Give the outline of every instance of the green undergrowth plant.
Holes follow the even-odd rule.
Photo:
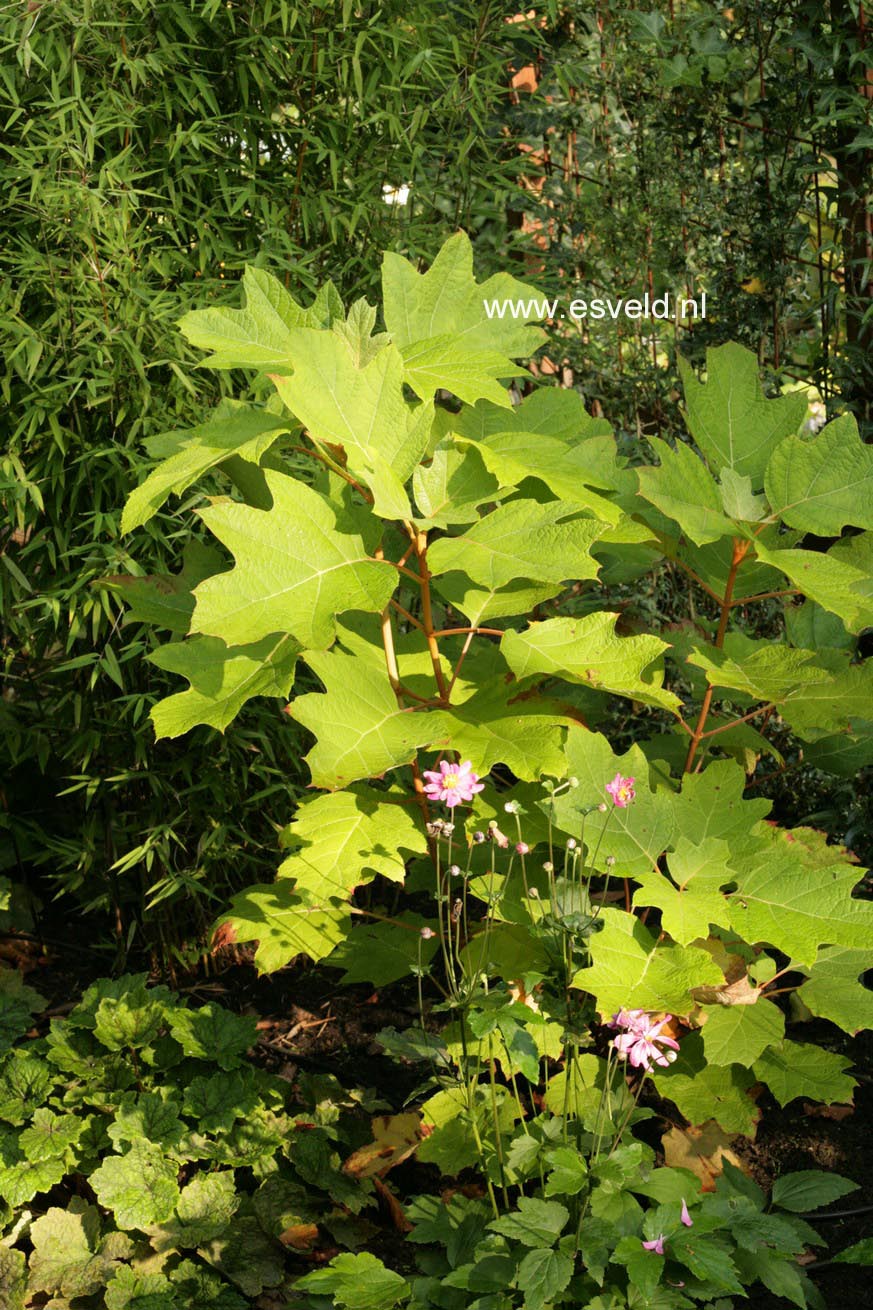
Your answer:
[[[277,882],[238,894],[222,921],[225,935],[257,943],[256,963],[270,971],[303,954],[377,985],[416,975],[425,1011],[434,998],[449,1012],[452,1078],[418,1158],[456,1141],[452,1172],[477,1162],[494,1212],[512,1203],[514,1183],[500,1179],[502,1132],[533,1120],[540,1099],[564,1077],[560,1132],[591,1131],[574,1099],[574,1078],[602,1091],[610,1068],[604,1024],[616,1011],[638,1015],[646,1033],[669,1023],[678,1058],[652,1069],[652,1084],[676,1123],[753,1136],[763,1097],[847,1102],[854,1086],[846,1057],[786,1034],[785,993],[798,1016],[814,1014],[851,1033],[873,1024],[873,1006],[863,985],[873,908],[854,893],[860,874],[853,855],[811,829],[784,830],[768,819],[769,801],[746,795],[747,778],[787,728],[819,767],[843,776],[873,759],[873,672],[856,658],[858,635],[873,622],[873,460],[848,412],[812,434],[802,393],[764,396],[753,355],[731,343],[709,352],[704,379],[684,370],[688,442],[653,442],[656,464],[630,465],[605,421],[590,418],[578,393],[543,387],[517,403],[513,383],[544,334],[494,302],[531,300],[532,290],[504,274],[476,284],[468,238],[457,233],[424,274],[394,253],[384,257],[382,319],[362,300],[345,309],[329,283],[306,308],[261,269],[245,271],[246,308],[193,311],[180,326],[214,369],[248,368],[267,375],[274,389],[260,405],[225,400],[198,429],[168,433],[152,450],[161,460],[126,504],[123,527],[136,530],[181,495],[219,544],[194,578],[173,583],[174,638],[151,657],[189,684],[153,709],[157,735],[172,738],[202,723],[222,730],[252,695],[278,696],[311,741],[305,759],[314,793],[295,809]],[[612,599],[668,568],[688,579],[687,619],[654,625]],[[783,611],[778,637],[754,637],[755,607],[777,600]],[[634,744],[619,756],[608,737],[616,704],[633,725]],[[512,1056],[470,1055],[472,1040],[496,1043],[503,1023]],[[547,1045],[538,1047],[520,996],[534,996]],[[205,498],[195,484],[218,477],[226,493]],[[497,1130],[492,1149],[483,1138],[479,1111]],[[642,1240],[639,1214],[622,1235]]]
[[[147,987],[144,974],[95,982],[65,1018],[52,1018],[43,1037],[24,1039],[44,1001],[11,970],[0,972],[0,1293],[4,1310],[47,1304],[54,1310],[202,1310],[245,1310],[263,1291],[284,1284],[292,1255],[313,1245],[319,1234],[339,1247],[356,1248],[374,1229],[361,1213],[374,1203],[373,1184],[341,1173],[340,1159],[367,1137],[366,1112],[383,1108],[373,1093],[342,1088],[329,1074],[300,1074],[294,1085],[247,1062],[246,1051],[256,1042],[256,1022],[210,1002],[193,1009],[165,987]]]

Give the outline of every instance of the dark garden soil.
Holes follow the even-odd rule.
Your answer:
[[[258,1019],[260,1035],[254,1058],[265,1067],[293,1082],[299,1071],[331,1072],[347,1087],[371,1087],[394,1110],[399,1110],[421,1080],[416,1067],[385,1057],[374,1035],[387,1026],[402,1030],[419,1022],[417,1000],[408,984],[379,989],[339,984],[337,972],[303,965],[260,978],[243,955],[234,963],[178,989],[196,1005],[211,1000]],[[829,1247],[810,1255],[816,1266],[811,1272],[829,1310],[872,1310],[873,1278],[867,1269],[830,1263],[830,1256],[873,1233],[873,1033],[851,1039],[826,1022],[816,1021],[789,1025],[788,1034],[796,1040],[814,1042],[853,1059],[857,1087],[853,1109],[817,1106],[798,1099],[782,1109],[766,1095],[759,1102],[763,1114],[755,1141],[740,1138],[735,1147],[757,1182],[766,1188],[783,1173],[805,1169],[832,1170],[859,1183],[859,1190],[828,1208],[833,1214],[813,1222]],[[49,1000],[48,1014],[60,1014],[71,1008],[94,974],[93,961],[60,951],[28,970],[28,980]],[[475,1183],[474,1175],[458,1180],[440,1179],[435,1169],[408,1161],[390,1173],[388,1184],[397,1197]],[[400,1272],[412,1272],[415,1252],[399,1231],[386,1204],[380,1228],[367,1247]],[[784,1310],[790,1303],[763,1291],[744,1302],[755,1310]],[[645,1135],[657,1147],[662,1125],[654,1119]],[[256,1302],[260,1310],[274,1310],[268,1296]],[[313,1266],[300,1257],[301,1274]],[[846,1213],[870,1206],[868,1213]]]

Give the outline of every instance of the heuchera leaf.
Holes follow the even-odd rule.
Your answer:
[[[0,1244],[0,1301],[7,1310],[24,1310],[27,1285],[28,1280],[27,1275],[26,1258],[23,1252]]]
[[[177,1165],[166,1158],[161,1147],[154,1143],[139,1141],[123,1156],[106,1156],[100,1167],[90,1175],[89,1182],[102,1206],[111,1211],[120,1229],[142,1229],[169,1219],[178,1203],[180,1194],[176,1179]]]
[[[398,1303],[408,1299],[410,1291],[408,1283],[398,1274],[386,1268],[381,1260],[367,1252],[356,1254],[344,1253],[334,1257],[326,1267],[315,1271],[298,1280],[295,1286],[316,1296],[331,1296],[335,1304],[347,1310],[389,1310]]]
[[[174,1214],[167,1222],[149,1228],[148,1232],[154,1249],[159,1252],[193,1248],[219,1237],[228,1226],[240,1203],[240,1197],[236,1194],[234,1172],[229,1170],[197,1175],[183,1188]]]
[[[623,1007],[669,1012],[680,1015],[690,1013],[694,1006],[693,989],[702,985],[723,982],[723,975],[709,953],[699,948],[659,945],[657,939],[638,919],[622,910],[607,908],[601,911],[602,929],[591,937],[589,945],[592,963],[574,974],[572,985],[593,994],[599,1014],[608,1016]]]
[[[501,649],[512,671],[520,678],[538,674],[567,679],[595,689],[609,692],[675,712],[680,704],[678,697],[663,688],[663,654],[668,645],[652,635],[620,637],[615,632],[617,613],[596,612],[579,618],[557,618],[529,625],[524,632],[509,632],[502,638]]]
[[[794,435],[781,443],[772,454],[766,470],[765,487],[773,512],[790,526],[822,536],[838,536],[847,525],[873,529],[873,450],[861,442],[855,417],[848,412],[827,424],[813,440]]]
[[[147,657],[158,667],[188,679],[189,689],[161,700],[150,712],[157,739],[177,737],[199,724],[207,724],[223,732],[248,700],[256,696],[287,697],[292,685],[300,646],[292,637],[273,633],[260,641],[243,646],[229,647],[218,637],[199,636],[161,647]]]
[[[256,1020],[250,1017],[238,1015],[213,1002],[208,1002],[193,1009],[176,1008],[168,1015],[171,1034],[178,1041],[186,1055],[218,1064],[220,1068],[229,1070],[240,1064],[247,1050],[255,1043],[257,1032]]]
[[[30,1292],[60,1293],[71,1298],[87,1296],[102,1290],[120,1268],[120,1262],[133,1254],[133,1243],[125,1234],[114,1232],[101,1238],[101,1221],[98,1209],[74,1197],[66,1209],[53,1207],[33,1222],[30,1231],[33,1250],[30,1260]]]
[[[314,786],[336,790],[360,779],[382,775],[389,770],[411,762],[419,748],[449,745],[448,719],[440,711],[424,712],[399,706],[384,671],[365,665],[359,657],[334,651],[325,653],[308,652],[304,658],[325,686],[325,694],[313,693],[295,698],[289,706],[289,714],[316,735],[316,743],[306,756]]]
[[[272,470],[264,471],[274,505],[268,512],[232,501],[219,501],[201,514],[209,529],[237,556],[234,569],[207,579],[197,586],[191,631],[223,638],[229,645],[246,645],[274,633],[289,633],[307,648],[325,649],[336,636],[336,616],[351,610],[382,611],[392,593],[395,580],[391,566],[369,557],[361,537],[338,530],[338,514],[329,501],[307,485]]]
[[[561,1251],[550,1248],[537,1248],[527,1253],[518,1268],[517,1285],[525,1294],[524,1304],[527,1310],[540,1310],[547,1304],[551,1304],[558,1295],[566,1289],[573,1275],[574,1263],[570,1256]]]
[[[706,383],[699,382],[687,362],[680,357],[679,364],[684,387],[687,422],[696,443],[716,472],[726,466],[751,479],[753,489],[760,489],[769,458],[780,441],[798,430],[806,414],[807,400],[805,392],[796,392],[770,399],[764,397],[759,380],[757,359],[754,353],[733,342],[706,351]]]

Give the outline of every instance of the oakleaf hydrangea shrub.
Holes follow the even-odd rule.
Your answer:
[[[645,1149],[623,1135],[646,1116],[644,1083],[683,1120],[725,1135],[754,1136],[763,1097],[849,1102],[854,1084],[846,1058],[787,1033],[783,996],[850,1033],[873,1023],[861,975],[869,963],[873,907],[855,893],[860,874],[853,856],[810,829],[783,830],[768,819],[769,801],[746,795],[746,776],[789,730],[814,764],[840,778],[873,760],[873,668],[856,660],[858,635],[873,622],[873,459],[848,412],[811,434],[803,394],[764,395],[753,354],[731,343],[710,351],[702,379],[684,369],[688,442],[653,441],[655,464],[631,463],[606,421],[590,417],[578,392],[542,387],[518,402],[512,383],[545,334],[508,313],[487,315],[484,303],[536,297],[507,274],[476,283],[469,240],[459,232],[424,274],[395,253],[384,256],[382,319],[362,300],[346,309],[329,283],[306,308],[263,269],[245,271],[245,306],[189,312],[180,327],[210,367],[261,374],[261,404],[225,401],[198,428],[166,434],[153,448],[160,461],[127,503],[123,527],[135,530],[181,496],[215,539],[215,551],[172,579],[132,581],[139,612],[160,615],[170,640],[150,658],[188,683],[153,708],[156,734],[172,738],[201,723],[223,730],[253,695],[280,698],[291,751],[305,730],[312,793],[289,818],[276,882],[237,895],[222,922],[268,971],[303,955],[378,986],[413,974],[425,1009],[447,1015],[436,1053],[432,1031],[384,1036],[396,1058],[422,1058],[436,1089],[421,1107],[428,1133],[416,1153],[452,1176],[476,1160],[494,1224],[503,1222],[519,1187],[530,1204],[551,1206],[543,1151],[563,1145],[612,1174],[619,1151]],[[658,1270],[658,1305],[680,1305],[752,1282],[757,1254],[671,1281],[671,1233],[690,1248],[703,1237],[702,1215],[686,1242],[679,1195],[648,1198],[673,1208],[657,1220],[628,1197],[598,1180],[566,1216],[581,1234],[594,1219],[617,1225],[587,1249],[574,1236],[558,1257],[529,1262],[520,1291],[531,1309],[569,1294],[577,1255],[597,1286],[618,1249]],[[615,599],[669,569],[688,580],[687,623],[620,613]],[[312,1285],[345,1305],[362,1256]],[[783,617],[779,636],[754,636],[757,607],[778,603]],[[635,744],[618,754],[609,738],[619,703]],[[617,1289],[629,1304],[650,1304],[634,1272]],[[490,1229],[482,1241],[503,1260],[509,1233]],[[553,1209],[542,1235],[564,1240],[567,1220]],[[477,1282],[459,1293],[500,1296]],[[406,1295],[388,1280],[385,1305]],[[836,543],[812,550],[808,534]]]

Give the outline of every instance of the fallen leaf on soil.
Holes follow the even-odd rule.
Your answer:
[[[715,1191],[715,1182],[722,1171],[722,1161],[726,1159],[738,1168],[746,1168],[731,1147],[739,1135],[725,1133],[713,1119],[700,1126],[674,1127],[663,1135],[662,1140],[666,1166],[690,1169],[701,1179],[704,1193]]]
[[[399,1202],[382,1180],[377,1175],[373,1180],[376,1191],[387,1209],[394,1227],[400,1232],[405,1233],[411,1232],[414,1226],[406,1216]]]
[[[803,1108],[804,1114],[811,1117],[818,1117],[835,1121],[841,1121],[853,1115],[855,1107],[851,1105],[838,1104],[832,1105],[820,1105],[803,1101]]]
[[[280,1234],[279,1240],[283,1245],[290,1246],[298,1250],[311,1248],[317,1240],[319,1235],[319,1230],[317,1225],[309,1223],[302,1223],[290,1226]]]
[[[388,1170],[407,1158],[414,1152],[422,1140],[421,1117],[416,1111],[394,1115],[376,1116],[372,1121],[374,1141],[356,1150],[345,1161],[342,1167],[344,1172],[353,1177],[361,1179],[386,1174]]]

